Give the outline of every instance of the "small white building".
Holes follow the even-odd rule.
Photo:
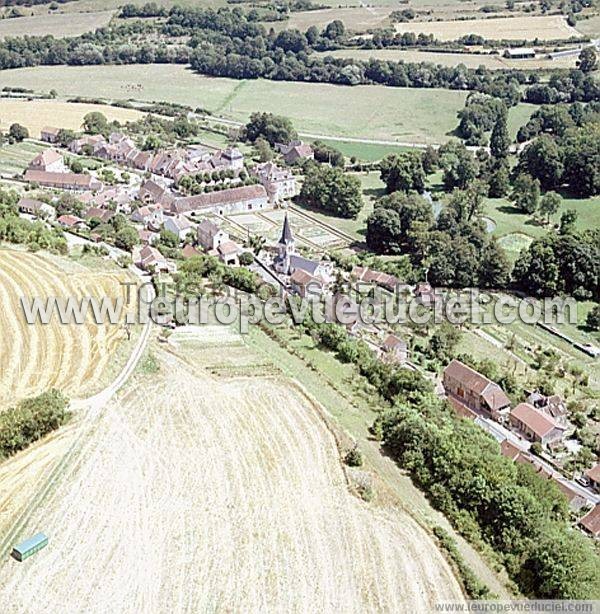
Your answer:
[[[215,224],[212,220],[206,219],[197,226],[197,239],[201,247],[207,251],[215,250],[225,243],[229,242],[229,235]]]
[[[193,226],[185,216],[181,215],[175,216],[164,216],[164,228],[178,236],[179,240],[183,241],[188,234],[193,231]]]
[[[36,171],[54,172],[59,173],[67,171],[62,154],[53,149],[46,149],[46,150],[35,156],[30,163],[28,169]]]

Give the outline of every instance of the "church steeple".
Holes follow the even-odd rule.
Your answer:
[[[284,220],[283,228],[281,237],[278,244],[288,246],[294,244],[294,239],[290,223],[289,224],[288,213],[286,212]]]

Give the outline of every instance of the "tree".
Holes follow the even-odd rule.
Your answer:
[[[513,186],[513,191],[511,195],[511,199],[518,208],[523,212],[531,215],[538,209],[540,196],[540,183],[538,179],[533,179],[529,174],[519,174],[515,180]]]
[[[569,234],[573,232],[578,218],[578,214],[576,210],[568,209],[561,214],[560,222],[559,231],[561,235]]]
[[[588,197],[600,194],[600,155],[600,130],[583,127],[575,130],[571,130],[567,132],[561,147],[562,158],[564,162],[564,170],[563,179],[576,194],[583,197]]]
[[[80,160],[76,159],[72,159],[69,165],[70,169],[73,173],[83,173],[84,168],[83,165]]]
[[[335,148],[319,140],[313,142],[312,146],[315,160],[322,163],[328,163],[334,166],[342,168],[345,166],[345,159],[342,153]]]
[[[298,200],[305,205],[326,211],[341,217],[354,218],[361,211],[363,204],[360,180],[352,175],[348,175],[338,168],[313,164],[309,167]]]
[[[513,272],[513,278],[516,284],[534,296],[555,296],[561,287],[560,272],[560,266],[550,237],[536,240],[525,250],[521,252],[515,264]]]
[[[167,229],[163,228],[160,232],[159,239],[161,244],[167,247],[174,248],[179,245],[179,237],[173,232]]]
[[[494,237],[483,250],[479,272],[479,283],[482,288],[505,288],[509,286],[511,275],[511,265],[504,249],[500,246]]]
[[[472,155],[466,148],[464,144],[457,141],[450,141],[439,148],[440,161],[440,165],[443,170],[443,182],[446,189],[451,190],[457,187],[462,189],[468,186],[477,176],[477,167],[475,159]]]
[[[489,196],[492,198],[502,198],[506,196],[510,189],[510,176],[508,163],[504,160],[500,160],[500,162],[494,166],[490,175],[488,183],[489,185]]]
[[[546,190],[555,188],[560,185],[564,170],[564,166],[562,160],[563,157],[556,140],[549,135],[543,134],[526,147],[520,155],[519,164],[519,169],[524,172],[539,180],[541,187]]]
[[[267,162],[273,159],[274,153],[268,141],[262,137],[258,137],[254,142],[254,147],[258,158],[260,162]]]
[[[594,331],[600,331],[600,304],[596,304],[590,311],[587,316],[586,321],[586,326],[590,329]]]
[[[366,241],[370,250],[380,254],[396,254],[401,252],[402,248],[402,227],[399,214],[395,210],[378,207],[368,216],[367,223]]]
[[[510,139],[507,126],[507,112],[506,111],[500,114],[492,130],[490,141],[490,150],[493,157],[497,159],[506,159],[509,153],[510,143]]]
[[[417,152],[407,152],[399,154],[391,154],[385,157],[380,163],[380,173],[381,179],[386,183],[386,187],[388,194],[399,190],[406,192],[413,190],[422,193],[425,186],[425,173],[423,167],[421,154]]]
[[[550,222],[550,217],[558,212],[562,201],[560,195],[555,192],[552,191],[545,193],[540,202],[540,213],[547,216],[547,221],[549,225]]]
[[[245,125],[244,134],[247,141],[254,143],[258,137],[263,137],[272,147],[277,143],[288,143],[298,137],[290,120],[287,118],[268,113],[256,112],[251,114],[249,122]]]
[[[597,69],[598,65],[598,57],[596,52],[593,46],[588,46],[583,49],[579,55],[578,64],[579,69],[584,73],[588,73],[593,71]]]
[[[99,134],[104,133],[108,131],[108,120],[102,113],[98,112],[90,112],[84,116],[83,123],[83,127],[86,133],[93,134]]]
[[[129,252],[133,251],[132,250],[135,245],[139,244],[139,236],[135,228],[129,226],[125,226],[115,234],[115,245],[119,248]]]
[[[13,123],[9,129],[9,136],[17,142],[22,142],[24,139],[29,138],[29,132],[27,128],[17,123]]]

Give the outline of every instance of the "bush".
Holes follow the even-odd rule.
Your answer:
[[[362,453],[358,448],[358,446],[353,447],[345,456],[344,461],[348,466],[353,467],[359,467],[363,465],[363,457]]]

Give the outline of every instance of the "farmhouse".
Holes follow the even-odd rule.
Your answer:
[[[201,255],[201,252],[197,250],[194,246],[190,244],[186,244],[183,248],[182,251],[182,255],[185,260]]]
[[[229,266],[239,266],[239,253],[240,249],[234,242],[230,241],[225,242],[220,244],[216,249],[219,259],[225,264]]]
[[[257,177],[260,182],[265,188],[271,202],[278,203],[286,199],[292,198],[298,193],[296,180],[294,175],[288,169],[282,169],[272,162],[268,162],[263,164],[258,165],[251,170],[252,174]]]
[[[268,205],[268,198],[265,189],[262,185],[252,185],[239,187],[192,196],[176,198],[170,209],[175,213],[181,213],[192,211],[212,212],[221,215],[244,211],[251,211],[265,209]]]
[[[107,222],[115,216],[115,213],[112,211],[107,209],[103,209],[96,207],[90,207],[84,212],[83,216],[86,221],[88,221],[95,218],[99,220],[103,223]]]
[[[139,266],[144,270],[158,272],[168,272],[170,268],[164,256],[155,248],[149,245],[145,245],[140,252]]]
[[[358,282],[362,282],[370,284],[375,284],[391,291],[395,290],[400,281],[397,277],[365,267],[355,266],[350,275]]]
[[[55,217],[56,213],[55,208],[48,204],[35,199],[23,198],[18,201],[18,207],[19,211],[38,217],[44,217],[50,219]]]
[[[600,537],[600,504],[598,504],[580,520],[580,524],[584,529],[588,533],[595,537]]]
[[[585,475],[590,482],[590,486],[600,493],[600,463],[597,463],[595,466],[585,472]]]
[[[66,214],[59,217],[57,221],[59,225],[65,228],[78,228],[85,227],[85,221],[77,216],[68,214]]]
[[[95,135],[91,136],[87,135],[71,142],[68,149],[73,153],[81,154],[89,151],[91,154],[95,154],[98,149],[106,144],[105,138],[101,135]]]
[[[562,439],[566,430],[565,427],[559,425],[547,415],[533,406],[527,403],[520,403],[510,412],[509,417],[511,425],[521,432],[528,440],[540,442],[543,445],[555,442]]]
[[[311,296],[317,296],[322,294],[324,289],[324,284],[320,279],[301,269],[296,269],[290,277],[290,283],[292,290],[303,298],[307,298]]]
[[[164,206],[170,205],[173,201],[174,197],[168,188],[151,179],[147,179],[141,186],[138,195],[138,199],[142,201],[145,204],[160,204]]]
[[[54,143],[58,142],[58,136],[60,132],[60,128],[46,126],[41,129],[40,138],[43,142]]]
[[[47,149],[34,157],[30,163],[28,168],[31,170],[53,172],[65,172],[66,168],[64,162],[63,156],[57,151],[53,149]]]
[[[67,190],[82,191],[88,190],[93,191],[99,190],[102,186],[101,182],[90,175],[83,174],[52,172],[34,170],[29,170],[25,171],[24,180],[30,183],[35,183],[42,186],[51,188]]]
[[[556,422],[566,427],[568,424],[567,416],[568,412],[566,405],[560,396],[558,395],[545,396],[537,392],[533,392],[527,397],[526,402],[545,413]]]
[[[131,218],[132,222],[140,223],[149,228],[158,231],[164,222],[164,216],[162,207],[159,205],[150,205],[146,206],[140,207],[132,213]]]
[[[275,147],[283,156],[285,163],[289,165],[293,164],[302,159],[314,159],[314,152],[311,146],[299,140],[295,140],[287,144],[277,143],[276,142]]]
[[[386,337],[381,347],[388,361],[402,364],[405,363],[408,358],[408,345],[404,340],[393,334],[391,334]]]
[[[221,245],[229,241],[229,235],[210,220],[206,219],[199,224],[197,228],[197,239],[202,248],[207,251],[216,250]]]
[[[186,236],[186,235],[192,231],[193,227],[189,220],[182,215],[175,216],[166,216],[164,219],[164,228],[169,231],[175,234],[181,242]]]
[[[447,395],[456,399],[461,403],[472,409],[482,412],[498,420],[502,414],[506,414],[510,407],[510,400],[500,386],[458,360],[453,360],[445,369],[443,375],[443,385]]]

